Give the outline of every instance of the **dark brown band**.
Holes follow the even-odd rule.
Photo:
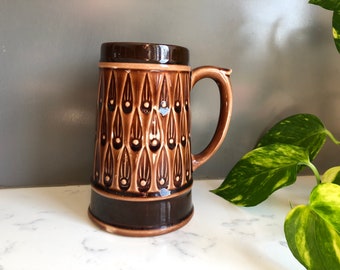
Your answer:
[[[100,62],[119,62],[140,63],[144,63],[184,65],[189,65],[189,52],[187,48],[181,46],[164,44],[147,43],[125,42],[108,42],[102,44],[101,49],[101,53]]]
[[[133,230],[139,231],[146,231],[145,236],[149,230],[166,230],[166,228],[175,226],[190,218],[193,212],[193,208],[191,194],[191,190],[186,193],[172,198],[159,201],[150,201],[140,202],[121,200],[109,198],[101,195],[92,190],[91,197],[91,203],[89,209],[89,213],[97,220],[104,224],[118,228],[118,233],[120,228],[125,231],[130,230],[132,231],[131,235],[134,235]]]

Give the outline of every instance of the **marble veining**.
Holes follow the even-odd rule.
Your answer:
[[[284,236],[283,229],[284,219],[290,208],[290,204],[307,203],[309,193],[314,182],[301,176],[293,187],[288,187],[276,193],[265,202],[257,206],[248,208],[236,207],[208,191],[220,185],[221,180],[202,180],[194,182],[193,189],[194,216],[188,224],[179,230],[162,236],[137,238],[113,235],[100,230],[87,218],[87,210],[90,199],[90,185],[76,186],[6,189],[0,190],[0,270],[30,270],[79,269],[83,270],[118,269],[124,270],[137,269],[176,269],[188,268],[232,269],[285,270],[304,269],[291,254]]]
[[[164,239],[153,238],[153,243],[152,241],[153,246],[158,247],[166,245],[171,251],[177,253],[178,256],[194,258],[200,255],[200,254],[209,252],[216,244],[216,239],[210,238],[204,235],[191,232],[182,231],[178,231],[177,237],[175,238],[170,234]]]

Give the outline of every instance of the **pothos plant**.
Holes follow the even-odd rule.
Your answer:
[[[289,248],[297,260],[305,267],[312,270],[321,270],[340,269],[340,166],[328,169],[322,176],[312,162],[323,146],[328,137],[338,146],[340,143],[315,115],[307,114],[298,114],[289,117],[277,123],[261,138],[255,148],[243,156],[231,170],[221,185],[212,192],[237,205],[246,206],[253,206],[265,201],[274,191],[294,183],[299,172],[305,167],[309,167],[315,175],[316,185],[311,192],[308,204],[293,207],[286,217],[284,224],[284,232]],[[333,11],[332,25],[334,42],[340,54],[340,0],[312,0],[308,2]]]
[[[285,236],[289,247],[295,257],[308,269],[323,270],[340,269],[340,166],[329,169],[321,177],[317,169],[312,162],[319,152],[328,137],[336,144],[340,143],[324,126],[319,118],[311,114],[298,114],[289,117],[277,123],[261,138],[255,148],[243,156],[231,170],[221,185],[212,192],[237,205],[244,206],[254,206],[266,200],[274,191],[294,183],[299,172],[306,166],[312,170],[316,178],[316,185],[310,195],[309,204],[297,206],[291,209],[285,220],[284,227]]]

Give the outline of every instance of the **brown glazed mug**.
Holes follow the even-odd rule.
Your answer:
[[[209,159],[220,146],[228,130],[232,108],[232,94],[229,78],[231,70],[208,66],[201,67],[191,70],[189,64],[189,50],[181,46],[146,43],[119,43],[112,42],[101,44],[100,73],[97,104],[97,120],[93,174],[91,184],[91,200],[88,213],[92,221],[108,232],[131,236],[150,236],[162,234],[178,229],[189,221],[193,213],[191,190],[193,181],[192,172]],[[204,78],[211,78],[216,82],[220,95],[220,113],[216,130],[208,146],[199,154],[192,154],[190,138],[190,91],[197,81]]]

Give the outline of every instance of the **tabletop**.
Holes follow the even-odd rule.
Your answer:
[[[293,256],[288,248],[283,229],[284,220],[292,205],[306,204],[311,190],[315,184],[315,179],[310,176],[298,177],[297,182],[272,194],[265,202],[253,207],[238,207],[209,192],[223,183],[220,179],[198,180],[194,181],[192,192],[194,208],[194,215],[188,224],[176,231],[163,235],[151,237],[128,237],[111,234],[101,230],[89,220],[87,213],[91,189],[90,185],[0,189],[0,270],[81,269],[119,269],[123,270],[136,269],[186,269],[191,269],[195,267],[215,269],[260,269],[296,270],[305,269]]]

